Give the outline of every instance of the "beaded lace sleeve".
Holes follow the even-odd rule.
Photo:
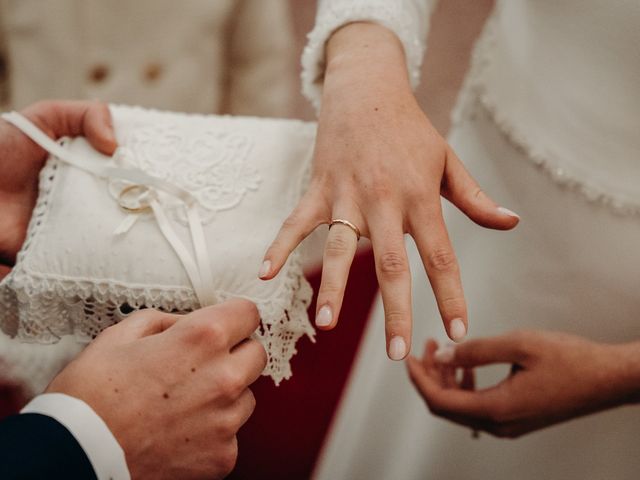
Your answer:
[[[348,23],[358,21],[370,21],[385,26],[394,32],[403,43],[411,84],[415,88],[420,80],[420,69],[426,46],[426,38],[430,14],[437,0],[320,0],[314,29],[308,34],[308,42],[302,56],[302,91],[318,111],[320,104],[325,63],[325,44],[334,31]]]

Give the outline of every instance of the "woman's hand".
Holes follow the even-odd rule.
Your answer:
[[[621,405],[640,401],[640,343],[617,345],[598,344],[569,334],[550,332],[515,332],[502,336],[468,341],[462,344],[445,346],[439,349],[435,341],[428,340],[422,361],[412,357],[407,362],[411,379],[433,413],[461,425],[488,432],[498,437],[516,437],[569,419]],[[498,363],[512,364],[511,374],[497,385],[482,390],[475,390],[474,367]],[[463,369],[461,382],[456,379],[456,369]]]
[[[396,360],[404,358],[409,351],[412,325],[410,273],[404,240],[404,233],[410,234],[416,242],[435,295],[448,335],[455,340],[463,339],[467,329],[467,312],[456,259],[443,221],[440,196],[447,198],[477,223],[490,228],[511,229],[518,223],[517,215],[499,207],[484,194],[446,142],[436,131],[419,107],[410,87],[402,46],[393,33],[378,25],[357,22],[341,29],[331,37],[327,47],[327,64],[314,160],[312,181],[307,193],[287,220],[265,256],[260,277],[268,280],[276,275],[293,249],[319,225],[330,223],[332,219],[347,219],[372,241],[378,277],[385,309],[388,356]],[[318,296],[316,324],[322,329],[331,329],[336,325],[351,263],[356,250],[357,238],[351,227],[339,224],[330,229],[324,255],[322,281]]]
[[[28,224],[38,195],[38,176],[46,158],[46,152],[34,143],[24,134],[4,120],[0,120],[0,278],[6,275],[14,264],[16,256],[24,241]],[[117,146],[107,105],[99,102],[77,101],[43,101],[28,107],[21,112],[51,137],[55,139],[66,136],[86,136],[88,140],[97,150],[108,155],[112,154]]]

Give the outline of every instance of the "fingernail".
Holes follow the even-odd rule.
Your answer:
[[[259,272],[259,278],[263,278],[267,276],[270,273],[271,269],[271,265],[272,265],[270,260],[265,260],[262,264],[260,269]]]
[[[506,215],[509,216],[520,219],[520,216],[514,212],[504,207],[499,207],[497,210],[501,213]]]
[[[332,323],[333,317],[331,308],[327,305],[323,305],[320,309],[317,314],[316,319],[316,325],[320,327],[324,327],[328,326]]]
[[[455,346],[450,344],[441,347],[437,349],[434,353],[434,358],[438,363],[442,363],[446,364],[452,362],[454,358],[455,354]]]
[[[464,323],[461,318],[456,318],[450,322],[449,329],[450,338],[457,342],[461,341],[466,335],[466,328]]]
[[[397,360],[395,361],[402,360],[406,356],[407,350],[406,344],[404,339],[400,336],[395,336],[390,340],[389,347],[389,357],[393,360]]]

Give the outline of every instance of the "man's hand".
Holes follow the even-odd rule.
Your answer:
[[[185,316],[172,315],[152,310],[144,310],[105,330],[87,349],[53,380],[47,391],[64,393],[85,401],[107,424],[123,448],[133,478],[175,479],[208,478],[222,478],[234,468],[237,455],[236,433],[254,411],[255,399],[248,387],[259,377],[266,364],[266,352],[257,341],[247,339],[259,326],[259,316],[255,306],[246,300],[232,300],[220,305],[205,308]]]
[[[621,405],[640,401],[640,344],[609,345],[596,343],[568,334],[545,332],[515,332],[503,336],[474,340],[454,346],[450,345],[439,349],[436,341],[428,340],[422,361],[412,357],[407,361],[411,379],[433,413],[456,423],[478,430],[483,430],[500,437],[516,437],[569,419]],[[475,390],[474,368],[495,363],[512,363],[511,374],[496,386],[480,390]],[[456,378],[457,368],[464,370],[460,383]]]
[[[38,190],[38,176],[46,158],[46,152],[34,143],[16,128],[0,119],[0,279],[8,273],[15,262],[17,253],[25,239],[28,224],[36,201]],[[66,136],[86,136],[89,142],[100,152],[111,155],[117,146],[107,105],[99,102],[77,101],[46,101],[34,104],[21,112],[51,137],[55,139]]]

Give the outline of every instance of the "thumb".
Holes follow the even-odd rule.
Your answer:
[[[117,147],[110,110],[107,105],[101,102],[90,102],[86,107],[86,112],[83,117],[82,131],[93,147],[102,153],[108,155],[112,155]]]
[[[65,136],[85,136],[92,146],[102,153],[109,155],[113,154],[117,146],[110,111],[107,104],[97,101],[41,101],[26,108],[21,112],[31,120],[50,136],[55,139]]]
[[[473,221],[483,227],[500,230],[509,230],[513,228],[519,223],[520,217],[510,210],[496,204],[489,196],[484,193],[478,184],[468,172],[461,161],[452,149],[448,147],[445,169],[443,179],[442,195],[451,202]]]
[[[502,336],[470,340],[460,344],[454,344],[446,345],[436,350],[433,356],[436,362],[442,364],[452,366],[472,368],[472,367],[498,363],[518,363],[523,361],[526,356],[520,342],[516,341],[512,336],[508,335]]]

